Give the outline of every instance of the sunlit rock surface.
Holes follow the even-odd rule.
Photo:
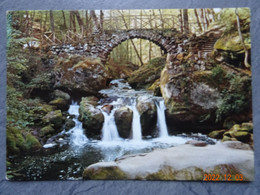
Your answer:
[[[89,166],[84,170],[83,177],[85,179],[132,179],[175,180],[198,180],[202,181],[204,178],[204,174],[218,174],[220,181],[225,179],[225,174],[232,174],[232,180],[235,181],[235,174],[243,174],[243,181],[252,181],[254,178],[254,155],[250,147],[246,147],[247,144],[243,144],[239,142],[226,142],[224,143],[218,143],[215,145],[209,145],[202,147],[198,147],[188,144],[178,146],[166,149],[157,149],[149,153],[136,154],[124,156],[111,162],[100,162]]]

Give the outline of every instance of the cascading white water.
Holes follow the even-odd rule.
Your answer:
[[[82,146],[87,143],[88,139],[87,138],[84,134],[84,131],[82,127],[82,123],[78,120],[79,112],[79,106],[78,104],[73,102],[70,106],[68,112],[68,113],[72,115],[75,115],[75,118],[73,120],[75,123],[75,127],[70,130],[71,134],[71,136],[70,143],[74,146]]]
[[[102,130],[102,141],[110,141],[119,140],[120,138],[118,133],[116,124],[115,123],[114,113],[116,109],[112,109],[110,113],[111,114],[109,114],[101,109],[102,112],[104,116],[104,122]]]
[[[136,107],[136,100],[132,100],[130,105],[129,108],[132,109],[133,113],[132,128],[132,139],[135,140],[142,140],[142,130],[141,126],[140,115]]]
[[[170,136],[168,134],[167,123],[166,125],[165,111],[166,107],[165,109],[164,101],[162,100],[158,102],[156,102],[157,112],[157,125],[159,129],[159,136],[162,137],[166,137]]]

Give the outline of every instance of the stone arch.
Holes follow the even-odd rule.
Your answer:
[[[138,38],[150,41],[157,45],[166,53],[171,53],[172,49],[175,48],[175,40],[173,37],[169,37],[163,36],[163,31],[159,30],[147,30],[141,29],[143,30],[134,30],[120,31],[116,33],[111,34],[109,40],[109,34],[107,38],[105,36],[102,38],[107,40],[106,42],[105,40],[100,42],[99,51],[99,55],[98,55],[101,59],[102,63],[105,64],[107,60],[109,55],[115,47],[127,40]]]

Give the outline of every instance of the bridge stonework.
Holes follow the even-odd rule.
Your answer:
[[[134,30],[122,30],[104,31],[103,33],[99,33],[93,34],[93,36],[88,39],[84,45],[80,44],[76,46],[69,45],[57,46],[52,46],[50,50],[56,54],[63,53],[78,54],[93,57],[99,57],[104,65],[105,64],[111,51],[118,45],[127,40],[138,38],[151,41],[157,45],[166,53],[177,53],[175,52],[181,48],[178,45],[184,44],[179,40],[184,40],[185,36],[177,31],[175,30],[166,30],[144,29],[136,29]],[[176,41],[176,37],[178,37],[178,44]]]
[[[92,34],[92,36],[86,38],[80,42],[84,44],[77,44],[77,46],[67,45],[57,46],[53,46],[49,49],[55,54],[65,53],[82,55],[95,58],[99,57],[102,63],[106,64],[109,55],[114,48],[118,45],[127,40],[138,38],[148,40],[154,43],[160,47],[165,53],[170,54],[174,54],[192,52],[193,54],[197,54],[200,58],[207,58],[207,55],[211,53],[214,48],[214,45],[217,39],[222,35],[223,31],[223,26],[217,26],[205,32],[201,35],[197,37],[194,35],[186,35],[174,29],[142,29],[120,30],[107,30],[103,32],[97,32]]]

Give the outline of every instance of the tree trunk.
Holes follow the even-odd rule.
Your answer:
[[[63,26],[65,32],[67,29],[66,20],[64,11],[62,9],[63,21]]]
[[[163,30],[164,28],[164,22],[162,14],[160,8],[159,10],[161,22],[161,26]]]
[[[183,14],[184,28],[184,33],[187,34],[189,33],[189,27],[188,14],[188,10],[186,9],[183,10]]]
[[[78,11],[73,11],[74,16],[76,16],[80,29],[82,36],[84,33],[84,24],[82,20]]]
[[[104,18],[104,14],[102,10],[100,10],[100,28],[101,32],[103,32],[103,28]]]
[[[238,12],[238,11],[237,7],[235,10],[237,22],[237,26],[240,39],[241,43],[243,46],[245,53],[244,64],[246,68],[250,68],[250,63],[249,65],[248,60],[249,54],[248,49],[247,49],[243,39],[242,32],[241,34],[240,20]]]
[[[130,39],[131,42],[135,51],[138,58],[141,64],[142,66],[143,64],[142,59],[138,52],[138,51],[132,39]],[[121,14],[124,24],[127,30],[128,29],[129,29],[123,14],[120,12],[119,13]]]
[[[199,19],[198,14],[196,9],[194,9],[194,13],[196,17],[197,23],[199,28],[199,32],[202,32],[202,27]]]
[[[99,31],[100,29],[100,28],[97,16],[96,15],[94,10],[91,10],[90,13],[90,15],[94,22],[94,31]]]
[[[54,22],[54,18],[52,10],[50,10],[50,23],[51,31],[53,35],[52,38],[54,42],[55,40],[55,31]]]
[[[180,28],[181,33],[183,33],[183,20],[182,15],[182,11],[180,8],[179,12],[179,16]]]

